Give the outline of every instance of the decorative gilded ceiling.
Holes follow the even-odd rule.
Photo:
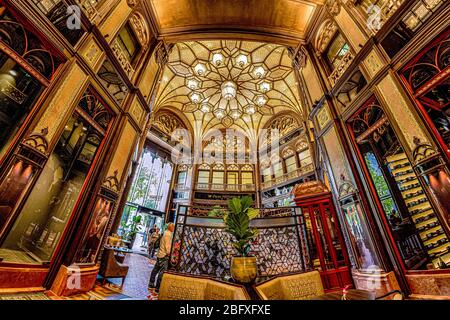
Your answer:
[[[191,124],[195,135],[201,136],[210,129],[234,128],[248,133],[253,132],[257,134],[266,124],[275,115],[292,111],[301,116],[301,108],[295,75],[286,46],[247,41],[217,40],[203,41],[177,43],[171,51],[168,64],[165,69],[157,98],[155,112],[164,108],[177,109],[183,113]]]
[[[168,42],[186,41],[186,39],[212,39],[210,37],[226,39],[231,34],[239,34],[240,39],[250,39],[294,46],[304,39],[312,23],[314,15],[326,0],[211,0],[149,0],[155,26],[159,35]]]

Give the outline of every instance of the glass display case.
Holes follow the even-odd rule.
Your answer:
[[[448,267],[450,246],[446,229],[438,216],[436,202],[432,202],[398,139],[385,114],[375,98],[373,96],[366,104],[349,122],[349,127],[357,146],[364,171],[368,176],[377,197],[377,204],[382,213],[382,219],[389,231],[396,246],[397,253],[402,261],[406,270],[444,269]]]
[[[319,181],[312,181],[299,184],[293,189],[294,199],[297,206],[300,207],[305,220],[306,228],[308,234],[307,238],[312,242],[310,255],[312,267],[320,272],[324,285],[326,289],[341,288],[352,284],[350,272],[350,263],[340,226],[333,203],[331,193],[325,185]]]
[[[67,122],[54,150],[50,155],[25,203],[0,247],[0,256],[4,262],[34,264],[48,264],[62,238],[78,202],[81,192],[84,188],[92,165],[111,122],[111,114],[89,89],[76,107],[74,112]]]
[[[339,189],[339,202],[344,218],[343,224],[345,225],[351,246],[352,254],[351,259],[354,265],[354,268],[362,271],[367,270],[371,271],[382,267],[377,255],[369,229],[366,217],[364,213],[358,193],[352,182],[348,181],[343,181]]]

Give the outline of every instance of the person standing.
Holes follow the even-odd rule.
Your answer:
[[[149,256],[151,259],[154,255],[156,249],[158,248],[157,243],[160,237],[159,227],[156,227],[151,229],[153,229],[153,232],[149,235],[148,250]]]
[[[157,260],[155,265],[151,273],[148,288],[151,289],[155,288],[158,293],[160,287],[163,274],[168,269],[169,265],[173,234],[174,228],[174,224],[169,222],[167,229],[164,233],[162,237],[160,242],[160,246],[157,255]],[[157,275],[156,286],[155,283],[155,279]]]
[[[148,225],[143,232],[142,236],[143,236],[141,244],[141,247],[145,247],[148,246],[148,242],[150,233],[149,230]]]

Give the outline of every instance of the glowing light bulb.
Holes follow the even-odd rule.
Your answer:
[[[221,120],[223,117],[224,119],[225,113],[222,109],[219,109],[215,111],[215,115],[217,119]]]
[[[262,106],[266,104],[267,102],[267,98],[263,95],[259,95],[255,98],[255,102],[258,106]]]
[[[260,84],[259,88],[262,93],[264,93],[268,92],[271,88],[271,86],[269,82],[268,82],[265,81]]]
[[[192,90],[196,90],[199,89],[200,85],[200,81],[196,79],[189,79],[187,84],[188,88]]]
[[[200,76],[205,74],[206,72],[206,66],[202,63],[198,63],[194,68],[195,73]]]
[[[237,86],[234,82],[230,81],[226,81],[221,85],[222,96],[224,99],[229,100],[236,98]]]
[[[200,94],[199,94],[195,92],[193,93],[192,93],[190,98],[193,103],[199,103],[201,101],[201,97]]]
[[[261,66],[254,68],[253,74],[257,79],[258,77],[258,79],[263,77],[264,76],[266,71],[265,70],[265,69]]]
[[[215,53],[217,54],[214,54],[212,60],[215,66],[219,66],[223,64],[224,60],[223,55],[219,53]]]
[[[239,118],[241,115],[240,111],[235,109],[236,110],[232,110],[230,113],[230,116],[235,120],[239,119]]]
[[[242,54],[238,55],[240,56],[237,56],[236,60],[236,64],[240,67],[245,67],[248,63],[248,57],[246,55]]]
[[[202,103],[201,110],[203,113],[207,113],[210,112],[211,109],[208,103],[204,103],[203,105]]]
[[[248,115],[252,115],[255,114],[256,110],[255,106],[254,105],[250,105],[246,107],[245,111]]]

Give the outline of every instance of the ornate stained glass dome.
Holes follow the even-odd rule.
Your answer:
[[[291,59],[288,55],[287,47],[257,42],[241,41],[218,40],[214,41],[184,42],[176,44],[170,54],[168,64],[164,72],[156,104],[157,109],[167,107],[176,108],[183,112],[192,123],[201,123],[201,129],[237,127],[245,131],[250,129],[259,130],[274,115],[282,111],[291,110],[301,114],[301,110],[295,77]]]

